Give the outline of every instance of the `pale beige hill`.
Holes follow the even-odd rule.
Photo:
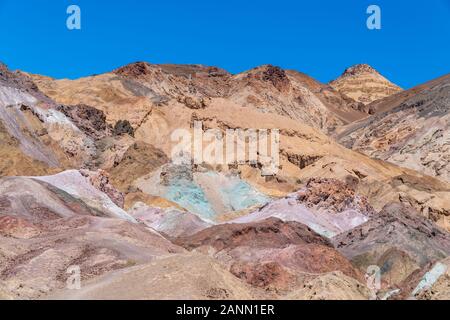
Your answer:
[[[148,264],[126,269],[94,280],[85,284],[80,290],[64,291],[51,295],[49,299],[67,299],[72,300],[85,299],[94,300],[115,299],[122,300],[126,299],[147,300],[229,300],[245,300],[254,298],[253,289],[224,269],[210,257],[196,253],[179,254],[155,260]]]
[[[385,78],[377,71],[367,64],[359,64],[346,69],[345,72],[337,79],[329,83],[333,88],[349,97],[366,105],[372,102],[399,92],[403,90],[402,89]],[[374,110],[368,108],[363,109],[368,113],[374,113]]]
[[[41,92],[28,76],[19,72],[11,72],[0,62],[0,175],[35,175],[56,172],[61,168],[82,166],[93,155],[93,140],[78,128],[62,113],[58,111],[55,103]]]
[[[48,219],[43,213],[41,223],[31,223],[24,219],[1,215],[0,226],[0,298],[2,286],[6,295],[19,299],[35,299],[44,297],[55,290],[66,288],[66,281],[70,275],[66,272],[70,266],[80,266],[82,284],[86,281],[115,270],[148,263],[159,256],[164,256],[183,251],[182,249],[173,245],[156,232],[142,226],[118,219],[108,219],[81,215],[70,218],[58,219]],[[24,234],[23,227],[13,228],[19,223],[28,225],[30,231]]]
[[[303,74],[270,66],[262,66],[234,76],[217,68],[198,65],[154,65],[136,62],[109,73],[76,80],[58,80],[32,75],[43,94],[29,78],[0,72],[0,122],[3,126],[4,144],[50,167],[100,168],[105,171],[71,170],[54,176],[2,178],[4,192],[0,192],[0,297],[94,299],[232,299],[279,298],[288,293],[261,291],[260,274],[267,272],[269,278],[279,271],[272,288],[287,288],[292,298],[313,299],[365,299],[367,295],[365,285],[334,271],[338,269],[363,281],[348,260],[330,248],[317,245],[271,248],[269,256],[272,262],[282,263],[281,269],[260,259],[265,251],[248,250],[243,246],[229,256],[222,250],[224,262],[231,257],[246,257],[245,263],[226,269],[201,250],[188,253],[165,238],[165,234],[181,234],[208,227],[192,214],[204,214],[213,223],[215,215],[237,216],[257,210],[264,213],[268,202],[277,203],[270,196],[282,196],[300,189],[312,178],[328,178],[333,190],[341,189],[338,179],[346,182],[346,194],[366,196],[369,203],[377,210],[393,200],[415,208],[424,216],[449,229],[450,185],[446,182],[345,148],[324,134],[366,115],[359,112],[361,104]],[[263,175],[262,163],[249,164],[179,166],[169,163],[175,142],[170,140],[172,133],[179,128],[192,132],[195,121],[202,121],[204,129],[215,129],[222,134],[228,129],[278,129],[280,133],[280,165],[277,175]],[[322,203],[328,209],[340,202],[329,195],[325,186],[309,195],[297,192],[299,199]],[[82,290],[66,291],[67,266],[80,265],[82,273]],[[33,165],[14,154],[12,175]],[[151,206],[171,207],[173,202],[189,211],[173,212]],[[295,199],[283,199],[293,216],[301,214],[295,210]],[[258,237],[254,240],[274,245],[273,238]],[[263,229],[274,230],[274,225],[266,225]],[[387,257],[397,261],[395,252]],[[298,272],[285,272],[287,267]],[[406,213],[405,220],[413,219]],[[281,235],[275,231],[275,240]],[[115,184],[124,194],[110,184]]]
[[[236,75],[232,78],[230,93],[228,99],[241,106],[257,110],[263,113],[271,113],[284,116],[321,130],[326,133],[332,132],[336,127],[364,117],[364,113],[358,111],[358,103],[340,94],[330,87],[322,84],[303,74],[293,71],[287,71],[271,65],[264,65]]]

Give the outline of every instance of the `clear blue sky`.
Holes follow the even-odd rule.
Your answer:
[[[419,84],[450,72],[450,0],[409,1],[405,0],[348,0],[344,1],[254,0],[167,0],[161,1],[145,0],[39,0],[0,0],[0,59],[11,68],[62,78],[74,78],[109,71],[119,66],[136,61],[147,61],[153,63],[196,63],[218,66],[235,73],[263,64],[271,64],[304,72],[325,83],[336,77],[348,66],[358,63],[369,63],[390,79],[405,88]],[[382,10],[382,30],[372,32],[366,28],[366,9],[369,4],[378,4]],[[82,31],[69,31],[66,27],[66,9],[69,4],[78,4],[82,11]]]

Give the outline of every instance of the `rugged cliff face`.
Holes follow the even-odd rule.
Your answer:
[[[358,110],[363,106],[343,95],[329,86],[322,84],[303,74],[293,71],[286,71],[274,66],[266,65],[235,75],[218,68],[199,65],[154,65],[143,62],[139,62],[122,67],[107,74],[74,80],[55,80],[45,77],[32,75],[41,90],[60,103],[68,105],[82,103],[93,106],[105,112],[109,123],[119,122],[125,110],[131,124],[136,127],[144,120],[152,106],[162,106],[176,102],[190,110],[203,110],[210,104],[212,99],[222,98],[243,107],[248,107],[261,113],[272,113],[300,121],[326,133],[334,131],[335,128],[366,116]],[[120,104],[120,108],[111,108],[110,104]]]
[[[340,77],[329,83],[333,88],[351,98],[366,105],[370,104],[372,102],[402,91],[402,89],[388,80],[372,67],[366,64],[359,64],[346,69]],[[371,114],[376,113],[375,109],[365,106],[360,110]]]

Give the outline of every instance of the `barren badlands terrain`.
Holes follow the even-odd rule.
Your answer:
[[[107,73],[74,80],[58,79],[8,69],[0,64],[0,299],[450,299],[450,135],[449,131],[450,91],[449,74],[409,90],[401,90],[368,65],[352,66],[331,84],[323,84],[302,73],[269,65],[263,65],[239,74],[231,74],[219,68],[199,65],[158,65],[138,61]],[[203,130],[213,129],[219,135],[231,130],[265,129],[279,131],[279,161],[276,174],[267,175],[261,162],[203,163],[173,161],[173,131],[194,132],[195,123],[201,123]],[[69,285],[74,266],[80,271],[80,287],[75,289]]]

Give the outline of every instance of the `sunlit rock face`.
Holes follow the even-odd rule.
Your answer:
[[[100,216],[123,219],[132,222],[136,220],[129,215],[111,199],[112,197],[107,194],[92,182],[86,175],[77,170],[70,170],[51,176],[25,177],[5,177],[0,179],[0,188],[5,204],[2,208],[3,212],[11,215],[28,216],[32,219],[35,211],[38,216],[39,209],[42,209],[43,214],[47,213],[51,216],[62,218],[70,217],[77,214],[77,204],[80,205],[79,211],[96,216]],[[73,208],[65,202],[67,200],[76,207]]]
[[[266,205],[252,213],[236,219],[233,222],[241,223],[253,221],[257,221],[271,217],[275,217],[287,221],[296,221],[304,224],[308,226],[316,232],[328,238],[331,238],[336,235],[353,228],[367,221],[375,212],[364,197],[358,194],[348,185],[337,180],[327,179],[314,179],[309,181],[305,187],[297,192],[289,195],[282,199],[276,200]]]
[[[140,61],[101,75],[72,80],[63,80],[11,71],[0,64],[0,299],[103,299],[368,299],[373,297],[396,299],[438,299],[448,296],[448,278],[450,187],[445,180],[447,93],[446,78],[366,104],[356,100],[300,72],[265,65],[234,75],[218,68],[199,65],[154,65]],[[174,165],[172,132],[181,128],[187,137],[201,121],[203,131],[212,129],[223,134],[230,130],[265,129],[279,131],[279,161],[276,174],[266,175],[261,162]],[[360,77],[361,98],[378,98],[379,88],[386,85],[371,67],[361,66],[347,70],[344,81]],[[66,279],[74,266],[80,268],[82,284],[81,290],[68,290]],[[381,275],[381,288],[374,291],[367,281],[367,269],[378,265]],[[335,140],[347,145],[370,155],[350,150]],[[382,158],[384,152],[389,155],[389,162],[371,157]],[[396,139],[390,132],[401,126]]]
[[[168,165],[155,172],[148,176],[139,179],[135,185],[146,193],[163,197],[175,203],[206,220],[215,221],[219,216],[230,212],[243,210],[255,206],[263,205],[271,199],[257,190],[238,176],[231,173],[223,173],[205,170],[193,172],[190,166],[180,166]]]
[[[309,280],[304,274],[323,274],[337,270],[350,277],[356,282],[362,280],[361,274],[350,264],[348,260],[335,250],[327,239],[316,233],[307,226],[297,222],[285,222],[276,218],[269,218],[258,222],[242,223],[228,223],[209,227],[190,236],[183,236],[175,238],[175,243],[188,249],[198,252],[206,252],[214,257],[233,274],[247,283],[257,288],[284,294],[292,293],[299,284]]]

